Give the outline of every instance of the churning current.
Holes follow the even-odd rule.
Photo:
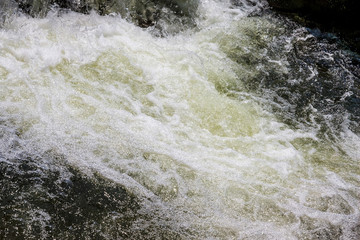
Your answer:
[[[360,102],[359,57],[347,49],[335,36],[299,26],[270,12],[265,1],[200,0],[196,1],[175,1],[176,7],[162,6],[154,22],[140,22],[133,15],[116,14],[100,15],[94,11],[84,14],[62,10],[55,6],[40,17],[32,17],[11,8],[1,20],[0,40],[0,235],[8,239],[222,239],[360,239],[360,233]]]

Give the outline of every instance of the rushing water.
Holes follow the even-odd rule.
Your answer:
[[[182,9],[190,9],[187,14],[179,14],[164,5],[155,24],[147,28],[140,28],[134,19],[115,14],[101,16],[94,12],[87,15],[52,8],[44,18],[32,18],[9,8],[0,29],[0,162],[1,171],[0,234],[5,238],[38,238],[115,239],[119,238],[156,239],[360,239],[360,102],[359,57],[346,49],[336,37],[313,30],[309,31],[271,13],[263,1],[200,0],[183,2]]]

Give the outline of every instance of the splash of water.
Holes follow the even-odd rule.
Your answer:
[[[339,113],[324,110],[328,105],[315,104],[311,101],[297,105],[306,95],[306,91],[295,87],[321,80],[318,65],[305,62],[298,56],[291,58],[301,42],[316,41],[305,46],[323,45],[301,28],[288,25],[282,20],[261,11],[266,3],[253,1],[200,1],[192,24],[179,23],[182,27],[181,31],[172,31],[173,26],[167,19],[158,21],[162,35],[155,26],[144,30],[120,16],[100,16],[94,12],[87,15],[71,12],[51,11],[45,18],[30,18],[21,14],[5,24],[0,33],[0,112],[2,131],[1,162],[17,159],[22,151],[41,155],[63,156],[67,164],[89,174],[95,172],[121,185],[140,200],[143,208],[162,213],[150,223],[157,227],[169,218],[174,231],[184,237],[229,239],[233,238],[274,239],[318,238],[323,239],[335,238],[355,239],[358,229],[360,198],[359,136],[349,126],[356,123],[344,115],[353,113],[342,107]],[[345,69],[330,57],[329,79],[336,79],[337,69]],[[346,68],[343,72],[351,86],[345,89],[348,95],[357,78]],[[340,129],[335,129],[331,116],[342,116]],[[38,221],[47,222],[46,214]],[[170,20],[177,14],[169,13]],[[339,59],[348,59],[342,54]]]

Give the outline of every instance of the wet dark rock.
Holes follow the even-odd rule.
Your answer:
[[[139,21],[139,25],[144,22],[148,22],[148,25],[152,25],[156,20],[157,11],[153,11],[153,2],[146,1],[142,0],[138,1],[133,1],[129,0],[127,1],[105,0],[93,0],[95,1],[85,0],[15,0],[18,4],[18,6],[21,11],[34,17],[44,17],[50,10],[52,8],[56,7],[86,14],[90,13],[92,10],[97,12],[102,15],[113,13],[118,13],[125,17],[132,15],[135,20]]]
[[[101,237],[100,232],[97,232],[100,225],[106,218],[123,215],[122,220],[117,222],[120,229],[128,228],[134,220],[134,215],[139,208],[137,200],[129,194],[121,187],[114,184],[110,184],[107,180],[98,177],[91,179],[83,175],[74,168],[65,169],[60,167],[47,170],[39,166],[40,159],[29,159],[12,159],[11,164],[4,162],[0,162],[0,181],[1,185],[0,192],[0,219],[2,219],[0,226],[0,235],[6,239],[25,239],[31,237],[36,237],[65,238],[71,236],[74,238],[81,238],[83,233],[78,230],[83,229],[87,229],[95,236]],[[64,174],[71,176],[67,179],[61,180]],[[91,229],[89,228],[92,223],[98,225]]]
[[[116,0],[5,0],[8,1],[16,1],[20,10],[24,13],[28,14],[34,17],[43,17],[53,8],[67,9],[73,11],[87,14],[94,11],[102,15],[112,14],[113,13],[118,14],[134,22],[141,27],[147,27],[155,25],[159,19],[164,13],[163,8],[166,8],[173,13],[180,17],[194,15],[197,7],[196,1],[190,0],[150,0],[122,0],[124,1]]]
[[[360,22],[360,17],[359,13],[360,9],[360,1],[356,0],[268,0],[269,5],[274,9],[288,16],[306,26],[310,28],[318,28],[324,31],[333,32],[338,34],[348,42],[353,49],[360,51],[360,26],[356,23]]]
[[[180,235],[171,229],[170,224],[163,221],[161,226],[156,223],[159,216],[153,212],[149,212],[141,206],[141,200],[130,193],[121,186],[95,173],[93,176],[85,175],[75,168],[49,158],[46,154],[42,157],[24,153],[22,158],[7,159],[1,156],[0,161],[0,239],[125,239],[129,238],[138,239],[179,239]]]

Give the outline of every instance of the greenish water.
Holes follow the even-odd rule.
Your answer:
[[[21,14],[7,18],[0,30],[0,158],[3,187],[0,207],[3,215],[0,225],[1,235],[16,238],[79,238],[214,239],[359,239],[360,203],[359,78],[357,56],[344,50],[336,38],[307,30],[273,15],[261,1],[200,1],[195,14],[186,17],[188,21],[178,21],[180,29],[171,22],[180,15],[171,12],[150,28],[142,28],[118,15],[101,16],[93,12],[89,15],[53,10],[44,18],[31,18]]]

